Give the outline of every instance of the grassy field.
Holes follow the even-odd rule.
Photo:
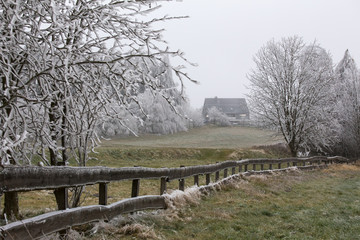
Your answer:
[[[254,128],[232,127],[225,128],[211,127],[205,127],[171,135],[160,136],[156,135],[151,135],[138,137],[120,138],[114,138],[109,141],[103,141],[102,146],[96,150],[99,154],[92,154],[93,159],[88,162],[89,166],[125,167],[129,166],[158,167],[173,167],[209,164],[232,159],[247,158],[276,157],[288,154],[280,148],[257,147],[251,148],[251,146],[257,146],[274,144],[279,142],[272,131],[266,131]],[[34,191],[19,194],[19,203],[22,216],[26,218],[45,212],[53,211],[56,207],[56,203],[52,191]],[[124,181],[109,184],[109,203],[112,203],[131,196],[131,181]],[[141,180],[140,195],[159,194],[159,182],[154,180]],[[97,199],[98,190],[97,186],[87,186],[83,199],[83,205],[97,204],[98,198]],[[176,188],[178,184],[177,180],[169,183],[169,188]],[[205,178],[200,180],[205,183]]]
[[[76,228],[80,233],[76,233],[74,239],[220,239],[360,239],[360,165],[343,165],[320,171],[302,172],[294,172],[286,174],[256,177],[248,177],[234,186],[226,188],[202,198],[199,202],[191,202],[176,211],[161,211],[154,214],[150,213],[130,215],[111,225],[103,223],[93,235],[92,225]],[[272,132],[251,128],[234,127],[230,128],[205,127],[187,132],[164,136],[148,136],[137,138],[115,138],[110,141],[104,142],[102,147],[96,150],[100,153],[94,156],[98,160],[90,160],[89,165],[95,166],[99,165],[113,167],[134,166],[157,167],[174,167],[207,164],[230,159],[273,157],[285,157],[289,154],[274,136]],[[25,218],[55,210],[55,201],[52,191],[35,191],[20,194],[20,212]],[[130,197],[131,181],[124,181],[109,184],[109,204]],[[141,181],[140,195],[159,194],[159,181],[147,180]],[[97,204],[98,186],[88,186],[84,195],[84,205]],[[171,181],[167,189],[176,189],[179,181]],[[190,187],[192,181],[186,181],[186,186]],[[201,176],[200,180],[203,185],[205,181]]]
[[[194,148],[198,149],[201,148],[230,149],[249,148],[258,145],[270,145],[276,143],[281,142],[280,138],[275,136],[273,131],[271,131],[248,127],[224,127],[204,126],[204,127],[191,130],[187,132],[182,132],[170,135],[150,135],[138,137],[114,138],[110,141],[104,141],[102,145],[105,147],[117,147],[126,148],[131,147],[142,148],[146,147],[157,148]]]
[[[282,142],[280,138],[275,136],[274,132],[255,128],[245,127],[218,127],[206,126],[201,128],[193,129],[187,132],[182,132],[170,135],[148,135],[139,137],[113,138],[108,141],[103,141],[100,148],[96,150],[100,153],[91,155],[98,160],[90,160],[87,165],[93,166],[100,165],[112,167],[136,166],[153,167],[178,167],[182,165],[188,166],[193,165],[208,164],[231,159],[267,157],[279,157],[287,154],[282,147],[267,149],[266,146],[272,145]]]
[[[124,219],[112,225],[103,224],[95,235],[82,235],[86,239],[137,239],[171,239],[175,240],[190,239],[198,240],[207,239],[319,239],[360,239],[360,165],[337,165],[321,171],[297,172],[268,176],[255,176],[247,177],[237,184],[205,197],[198,203],[193,202],[177,212],[171,211],[166,211],[156,215],[148,214],[141,216]]]

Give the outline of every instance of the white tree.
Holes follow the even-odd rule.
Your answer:
[[[188,103],[184,108],[185,115],[186,115],[188,119],[188,123],[187,124],[189,129],[200,127],[204,125],[204,118],[202,114],[202,109],[193,109]]]
[[[162,91],[156,78],[151,75],[151,70],[143,67],[152,61],[161,63],[164,55],[183,57],[181,52],[170,52],[161,36],[161,31],[153,28],[153,23],[168,19],[166,18],[146,20],[142,17],[155,9],[149,7],[149,1],[94,1],[30,0],[0,1],[0,79],[0,152],[1,164],[21,164],[23,159],[31,160],[31,155],[35,153],[40,156],[45,164],[53,165],[66,164],[71,154],[79,161],[79,165],[85,165],[88,151],[96,145],[96,134],[93,128],[106,117],[121,118],[116,112],[116,108],[123,108],[131,114],[131,106],[140,104],[135,93],[146,89],[155,93]],[[181,82],[190,78],[177,67],[171,67]],[[171,104],[173,97],[162,92],[162,96]],[[5,202],[15,202],[14,199]]]
[[[149,63],[147,67],[151,70],[151,75],[158,80],[158,86],[161,90],[157,93],[154,93],[147,90],[139,95],[139,101],[143,107],[144,114],[142,132],[146,133],[169,134],[187,130],[186,125],[186,121],[183,109],[186,103],[185,98],[178,88],[176,82],[175,84],[172,74],[171,65],[167,55],[162,59],[162,63],[154,62]]]
[[[144,106],[145,116],[143,120],[143,125],[140,131],[143,133],[166,134],[172,134],[181,131],[187,131],[186,120],[182,108],[182,104],[175,105],[175,103],[173,107],[170,107],[166,100],[158,95],[154,95],[146,91],[139,96],[139,100],[142,104]],[[171,109],[176,107],[176,112]]]
[[[215,107],[211,107],[208,111],[207,116],[208,116],[208,120],[209,122],[218,126],[230,126],[231,124],[231,123],[228,116],[219,110]]]
[[[270,41],[263,47],[259,51],[254,58],[256,66],[249,75],[250,84],[250,101],[253,112],[267,125],[279,130],[291,151],[292,155],[296,156],[299,151],[307,151],[311,150],[320,151],[324,151],[336,141],[335,136],[331,136],[334,129],[332,117],[333,112],[332,107],[333,92],[331,91],[334,80],[332,66],[332,61],[328,53],[316,44],[312,44],[306,45],[301,38],[296,36],[284,38],[280,42]]]
[[[152,78],[156,79],[156,83],[158,90],[156,93],[148,89],[144,86],[140,86],[140,90],[132,93],[133,97],[136,97],[139,104],[131,104],[131,116],[126,109],[117,109],[117,113],[122,115],[121,119],[108,119],[99,130],[107,133],[108,136],[126,134],[124,135],[132,134],[136,135],[144,133],[167,134],[175,133],[175,132],[187,130],[186,125],[186,120],[183,109],[185,107],[186,103],[185,97],[181,93],[173,78],[170,62],[168,56],[163,56],[161,60],[154,60],[142,62],[143,71],[148,71]],[[124,124],[126,120],[132,123],[130,124]]]
[[[347,49],[343,58],[338,64],[335,70],[336,76],[336,83],[335,88],[337,95],[336,103],[339,122],[341,123],[340,138],[340,143],[336,151],[343,155],[359,157],[360,152],[359,148],[360,142],[360,80],[359,71],[354,60]]]

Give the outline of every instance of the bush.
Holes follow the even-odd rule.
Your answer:
[[[231,124],[229,118],[223,113],[219,111],[216,107],[213,107],[209,109],[208,114],[208,121],[213,124],[217,126],[230,126]]]

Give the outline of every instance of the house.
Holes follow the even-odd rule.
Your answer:
[[[203,110],[202,112],[206,123],[207,121],[208,123],[208,111],[213,107],[215,107],[220,111],[229,117],[230,122],[233,124],[240,124],[244,122],[245,121],[250,119],[249,111],[245,98],[220,98],[217,97],[213,98],[206,98],[204,103]]]

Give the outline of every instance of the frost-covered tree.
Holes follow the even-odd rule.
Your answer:
[[[187,125],[189,129],[195,128],[199,127],[204,126],[204,120],[202,112],[202,109],[194,109],[189,105],[185,105],[184,108],[185,115],[187,116],[188,121]]]
[[[154,28],[153,23],[168,19],[165,17],[157,20],[143,17],[158,7],[149,6],[149,1],[119,1],[115,0],[101,1],[85,0],[81,1],[35,0],[30,1],[15,0],[0,2],[0,129],[0,159],[2,165],[30,163],[34,154],[39,155],[44,163],[50,165],[66,164],[70,157],[74,156],[82,167],[86,162],[87,154],[96,144],[97,137],[93,128],[108,117],[123,120],[116,110],[120,108],[133,116],[131,109],[135,104],[141,109],[136,93],[145,90],[160,94],[168,103],[172,103],[174,96],[168,95],[158,86],[158,79],[151,74],[151,69],[144,67],[150,62],[158,62],[165,64],[162,60],[164,55],[176,56],[183,58],[181,52],[170,52],[162,38],[160,30]],[[176,67],[171,67],[181,82],[189,77]],[[6,214],[16,216],[16,208]],[[14,199],[5,202],[5,208],[12,202],[16,204]]]
[[[333,144],[337,135],[332,135],[334,128],[334,122],[332,118],[333,111],[332,106],[333,92],[331,91],[334,81],[332,65],[332,61],[328,53],[316,44],[305,44],[300,37],[295,36],[285,38],[277,42],[273,40],[268,42],[254,57],[255,67],[248,76],[251,83],[250,88],[250,101],[252,110],[257,116],[261,120],[268,126],[278,129],[291,151],[292,155],[296,156],[299,151],[324,151]]]
[[[335,90],[337,95],[336,102],[336,110],[341,127],[339,135],[340,137],[340,144],[337,145],[336,151],[340,154],[347,156],[351,156],[358,157],[360,154],[360,100],[360,73],[353,58],[351,56],[347,49],[343,58],[338,64],[335,70],[336,76],[336,81]]]
[[[144,70],[148,70],[151,75],[156,81],[159,91],[155,93],[144,88],[139,91],[133,93],[137,98],[139,105],[133,104],[131,108],[132,115],[126,113],[125,109],[118,109],[118,113],[123,114],[122,121],[115,119],[110,119],[102,124],[102,128],[99,128],[100,132],[104,132],[107,136],[120,135],[127,135],[132,134],[136,135],[149,133],[154,134],[172,134],[181,131],[185,131],[188,129],[187,108],[187,100],[180,91],[181,91],[174,80],[172,74],[170,62],[168,56],[164,56],[161,60],[155,61],[147,61],[143,63]],[[122,124],[125,120],[132,124]]]
[[[140,131],[143,133],[168,134],[172,134],[181,131],[187,130],[186,123],[186,119],[184,115],[183,107],[185,106],[186,102],[173,79],[170,62],[166,55],[161,61],[165,64],[160,64],[157,62],[153,62],[145,66],[151,70],[151,74],[157,81],[158,86],[161,90],[155,94],[147,90],[140,94],[139,95],[139,101],[143,107],[144,116],[142,119],[142,126]]]
[[[177,113],[174,112],[166,101],[166,100],[158,95],[154,95],[146,91],[139,96],[139,100],[144,107],[144,111],[146,115],[144,116],[143,123],[141,129],[141,133],[167,134],[172,134],[181,131],[187,131],[186,120],[180,105],[175,106]]]
[[[230,126],[231,124],[231,123],[228,116],[219,110],[215,107],[213,107],[209,109],[207,114],[208,116],[208,122],[209,122],[215,125],[220,126]]]

